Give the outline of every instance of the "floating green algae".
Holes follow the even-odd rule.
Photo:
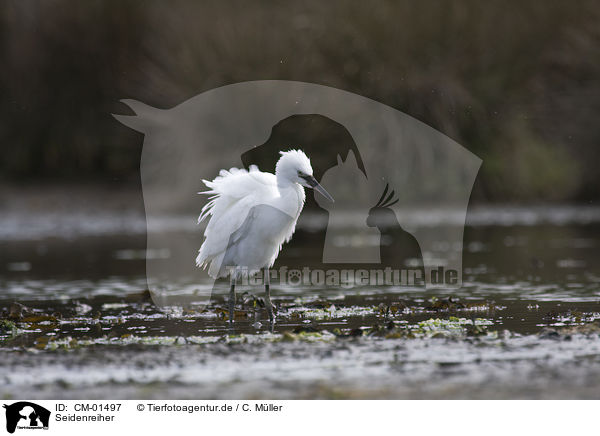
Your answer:
[[[412,332],[416,335],[420,335],[426,337],[431,337],[440,334],[453,337],[459,337],[463,336],[469,332],[473,331],[482,333],[486,331],[488,326],[493,325],[493,321],[482,318],[470,319],[454,317],[451,316],[447,319],[433,318],[420,322],[415,326],[411,327]]]
[[[362,307],[358,306],[344,307],[338,307],[333,304],[326,307],[292,307],[288,309],[288,316],[292,319],[296,319],[303,318],[317,321],[324,320],[337,319],[351,317],[357,317],[373,315],[378,313],[377,308],[373,307]]]
[[[3,338],[10,338],[14,337],[18,334],[18,330],[16,325],[13,321],[7,320],[0,320],[0,339]]]
[[[488,328],[494,324],[491,320],[480,318],[473,319],[461,318],[451,316],[447,319],[436,318],[432,318],[412,324],[397,325],[391,321],[386,327],[379,326],[371,330],[371,335],[382,336],[388,339],[398,339],[451,338],[460,339],[469,336],[494,335]]]

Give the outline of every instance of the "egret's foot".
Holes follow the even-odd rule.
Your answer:
[[[236,331],[234,323],[227,322],[226,327],[227,325],[227,329],[228,335],[232,336],[236,334]]]
[[[265,304],[270,323],[274,323],[275,319],[274,315],[273,306],[271,301],[269,297],[265,300]]]
[[[235,303],[231,300],[230,299],[229,306],[229,322],[231,325],[234,321],[234,309]]]
[[[232,282],[230,290],[229,301],[229,323],[233,325],[234,319],[234,310],[236,297],[235,292],[235,286],[234,282]]]
[[[272,324],[274,323],[274,319],[273,306],[270,296],[270,286],[268,282],[265,285],[265,304],[267,311],[270,323]],[[267,272],[266,278],[268,281],[268,270]]]

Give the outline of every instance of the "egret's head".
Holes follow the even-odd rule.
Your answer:
[[[313,175],[313,170],[309,159],[303,151],[299,150],[288,150],[290,151],[280,152],[281,156],[276,165],[276,175],[278,179],[284,180],[293,183],[297,183],[305,187],[314,189],[319,192],[333,203],[333,199],[327,192],[317,181]]]

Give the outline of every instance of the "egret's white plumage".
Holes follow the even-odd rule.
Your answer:
[[[289,241],[294,232],[297,220],[304,204],[305,196],[303,186],[314,187],[306,178],[314,174],[308,157],[301,150],[291,150],[287,152],[281,152],[281,157],[277,163],[275,175],[259,171],[255,165],[251,166],[249,171],[235,168],[220,171],[219,176],[212,181],[202,180],[210,190],[201,193],[211,195],[210,201],[203,208],[199,218],[199,223],[210,216],[208,224],[204,233],[205,239],[196,258],[196,264],[204,268],[208,266],[209,275],[214,278],[225,277],[228,273],[227,267],[242,267],[250,271],[272,266],[284,242]]]

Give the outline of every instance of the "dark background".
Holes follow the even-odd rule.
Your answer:
[[[161,108],[169,108],[203,91],[241,81],[265,79],[299,80],[337,87],[381,101],[428,124],[459,142],[484,160],[474,188],[473,202],[594,202],[600,194],[600,148],[600,1],[508,1],[250,2],[17,0],[3,1],[0,7],[0,145],[0,182],[6,186],[78,184],[111,184],[115,187],[139,188],[139,159],[143,137],[114,120],[110,113],[130,113],[118,100],[130,97]]]

